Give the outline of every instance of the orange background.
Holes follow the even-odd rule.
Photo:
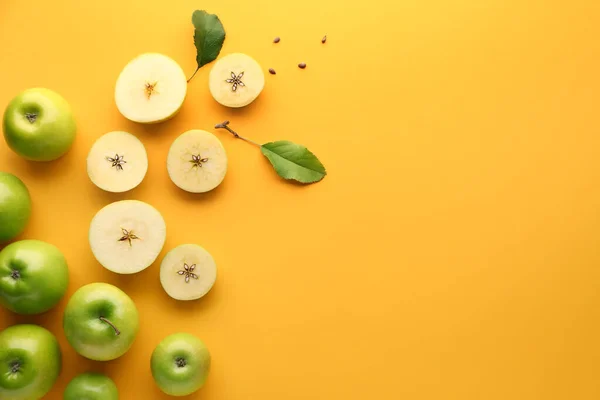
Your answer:
[[[59,400],[68,381],[85,370],[104,371],[116,381],[122,399],[167,399],[152,382],[148,360],[153,349],[167,335],[181,330],[199,335],[210,348],[214,364],[205,389],[188,398],[217,400],[508,399],[596,399],[600,397],[600,318],[599,183],[600,6],[596,0],[376,0],[364,2],[310,0],[194,1],[107,0],[94,2],[75,0],[34,1],[4,0],[0,3],[0,109],[23,89],[40,85],[57,91],[71,103],[78,121],[78,136],[70,154],[51,164],[27,163],[0,145],[0,169],[19,175],[32,192],[34,211],[24,237],[49,241],[65,252],[71,271],[70,291],[56,309],[33,319],[0,312],[0,328],[19,322],[39,322],[56,333],[64,353],[64,370],[48,399]],[[241,111],[222,108],[209,95],[207,80],[211,65],[204,67],[190,84],[187,99],[179,115],[168,123],[147,127],[128,122],[118,113],[112,96],[116,78],[128,60],[145,51],[163,52],[178,61],[189,75],[196,69],[190,14],[199,7],[220,15],[228,35],[221,55],[241,50],[276,72],[257,101]],[[306,145],[326,164],[329,174],[322,183],[306,187],[281,182],[257,149],[218,131],[231,161],[223,186],[208,195],[188,195],[170,183],[165,165],[168,148],[177,135],[192,128],[209,129],[226,118],[240,133],[260,142],[286,138]],[[142,328],[130,352],[116,362],[96,363],[77,356],[67,343],[60,323],[67,299],[79,286],[96,281],[110,282],[125,290],[139,306]],[[140,274],[122,277],[104,270],[93,258],[87,239],[90,219],[102,206],[119,199],[141,199],[160,209],[167,223],[168,239],[158,262]],[[150,155],[149,173],[140,187],[125,195],[104,194],[86,176],[85,157],[95,139],[111,130],[127,130],[142,139]],[[220,270],[216,286],[206,298],[190,303],[173,301],[159,284],[159,262],[167,251],[187,241],[201,244],[213,254]],[[305,71],[295,67],[301,60],[309,64]]]

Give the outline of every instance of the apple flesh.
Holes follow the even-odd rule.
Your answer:
[[[0,304],[12,311],[19,314],[37,314],[45,312],[57,305],[66,292],[69,281],[69,274],[66,259],[58,248],[51,244],[37,240],[22,240],[9,245],[0,252]]]
[[[158,387],[165,393],[172,396],[185,396],[193,393],[200,389],[205,384],[210,370],[211,358],[209,351],[204,343],[196,336],[186,333],[178,333],[166,337],[154,350],[151,357],[151,372]]]
[[[25,325],[17,325],[4,329],[0,334],[0,399],[15,400],[35,400],[42,399],[50,390],[56,381],[60,373],[62,364],[62,355],[57,341],[54,335],[41,326],[24,324]]]
[[[130,297],[117,287],[106,283],[93,283],[84,286],[77,290],[70,299],[65,310],[63,320],[63,327],[68,341],[78,354],[89,359],[99,361],[107,361],[115,359],[126,353],[132,345],[139,330],[139,316],[136,306]]]
[[[24,91],[11,100],[4,113],[3,123],[4,135],[7,144],[15,153],[31,161],[52,161],[64,155],[71,147],[75,138],[76,125],[70,105],[63,97],[51,90],[44,88],[32,88]]]
[[[64,400],[118,400],[118,391],[114,381],[105,375],[97,373],[85,373],[77,376],[69,382],[64,393]]]
[[[24,183],[17,176],[4,172],[0,172],[0,242],[10,241],[23,232],[29,220],[31,212],[31,200],[29,192]]]

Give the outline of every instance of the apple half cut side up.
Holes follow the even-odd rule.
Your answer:
[[[265,84],[264,72],[258,62],[248,55],[241,53],[234,53],[225,56],[218,60],[211,69],[209,76],[209,89],[214,99],[219,103],[225,106],[233,108],[239,108],[250,104],[259,96],[263,89]]]
[[[157,53],[147,53],[139,56],[128,63],[118,77],[115,89],[115,102],[120,113],[126,118],[134,122],[148,124],[166,121],[176,115],[180,109],[185,99],[187,91],[187,80],[184,72],[177,62],[165,55]]]
[[[228,160],[226,152],[220,140],[212,133],[201,130],[190,130],[179,136],[170,147],[167,159],[167,168],[169,176],[175,185],[188,192],[195,193],[203,193],[214,189],[222,183],[227,172]]]
[[[150,205],[144,202],[136,200],[123,200],[109,204],[96,213],[90,224],[89,239],[91,250],[98,262],[107,269],[113,272],[121,274],[131,274],[139,272],[147,268],[156,260],[164,245],[166,238],[166,224],[160,212]]]
[[[196,300],[206,295],[211,289],[216,281],[217,273],[216,263],[210,253],[200,246],[193,244],[185,244],[177,247],[170,251],[164,258],[161,264],[160,271],[160,280],[164,290],[171,297],[177,300]]]
[[[128,132],[114,131],[103,135],[94,143],[87,156],[87,172],[90,179],[100,189],[110,192],[119,193],[131,190],[138,186],[143,181],[148,169],[148,157],[144,146],[138,138]]]

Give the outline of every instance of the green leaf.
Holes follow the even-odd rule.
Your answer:
[[[261,146],[261,151],[271,163],[278,174],[284,179],[293,180],[303,183],[313,183],[322,180],[327,174],[326,169],[316,156],[303,146],[289,141],[277,141],[265,144]]]
[[[194,43],[197,50],[197,61],[198,69],[204,65],[215,60],[221,51],[225,38],[225,31],[221,22],[215,14],[210,14],[203,10],[195,10],[192,17],[192,22],[195,28],[194,39]]]

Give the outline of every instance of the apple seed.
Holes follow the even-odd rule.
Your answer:
[[[128,231],[127,229],[121,228],[123,236],[117,241],[128,241],[131,248],[132,244],[132,240],[139,239],[141,239],[135,235],[132,230]]]
[[[145,85],[145,89],[147,98],[150,99],[150,97],[154,94],[159,92],[156,92],[155,88],[157,84],[157,82],[151,83],[147,82]]]

